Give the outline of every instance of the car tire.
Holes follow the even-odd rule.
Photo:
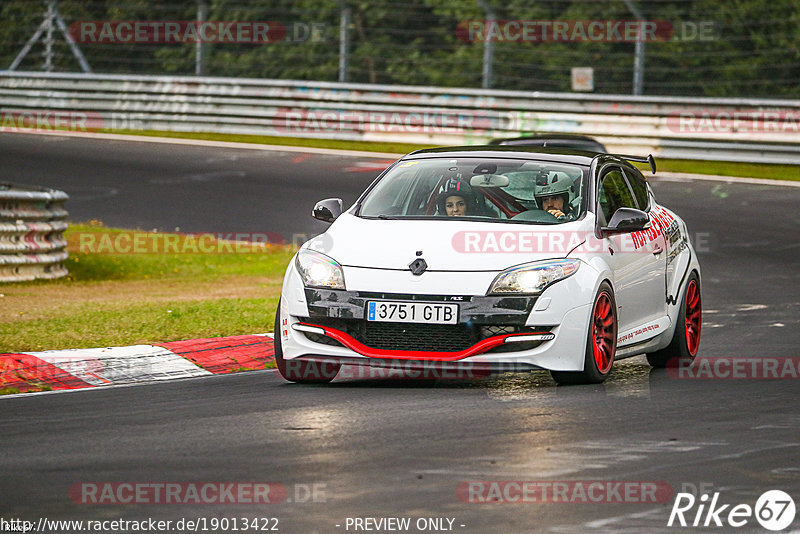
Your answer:
[[[699,348],[702,319],[702,303],[699,278],[696,272],[692,272],[687,281],[681,303],[680,311],[671,342],[666,348],[647,355],[647,360],[650,365],[657,368],[662,368],[667,366],[672,359],[676,363],[682,360],[694,360]]]
[[[600,285],[594,299],[588,328],[583,371],[550,371],[553,378],[559,385],[584,384],[593,384],[602,383],[609,375],[613,365],[616,348],[618,324],[617,311],[613,290],[608,282],[603,281]]]
[[[341,365],[335,362],[299,361],[289,360],[288,362],[283,357],[282,344],[282,336],[280,320],[280,313],[281,305],[279,301],[275,316],[274,339],[274,354],[277,368],[282,377],[289,381],[302,384],[324,384],[333,380],[339,372]]]

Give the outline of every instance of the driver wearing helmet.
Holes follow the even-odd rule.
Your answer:
[[[536,184],[535,197],[541,209],[551,214],[560,219],[573,218],[572,207],[570,201],[570,194],[573,188],[572,180],[560,173],[549,173],[543,172],[537,179]]]
[[[477,201],[474,193],[470,185],[463,181],[452,180],[447,183],[437,197],[437,208],[440,215],[446,215],[450,217],[473,215],[477,214]]]

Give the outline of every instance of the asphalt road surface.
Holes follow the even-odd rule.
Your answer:
[[[289,241],[294,233],[321,233],[328,226],[309,216],[315,202],[327,197],[338,197],[351,204],[375,177],[378,172],[363,172],[358,163],[374,163],[375,159],[346,157],[335,155],[315,155],[286,151],[278,152],[122,141],[98,141],[60,136],[0,134],[0,149],[4,170],[1,181],[42,185],[66,191],[70,196],[67,206],[72,221],[100,220],[108,226],[149,230],[199,232],[277,233]]]
[[[418,519],[444,519],[426,526],[458,532],[673,532],[667,525],[676,495],[638,503],[636,496],[605,491],[605,502],[582,502],[574,488],[592,481],[634,482],[633,486],[718,496],[717,506],[731,504],[720,516],[724,522],[733,504],[753,505],[765,490],[782,489],[800,503],[800,376],[768,380],[693,380],[650,369],[642,356],[618,363],[609,381],[600,386],[556,387],[546,373],[510,374],[474,380],[418,380],[359,376],[351,368],[329,386],[289,385],[273,372],[255,372],[138,386],[0,398],[0,518],[101,520],[153,518],[157,520],[204,519],[210,531],[233,531],[233,518],[277,518],[280,532],[356,532],[354,519],[408,517],[415,533]],[[358,163],[367,159],[12,135],[0,135],[6,180],[58,187],[73,195],[67,206],[74,220],[98,218],[110,225],[182,230],[308,232],[319,229],[307,214],[315,199],[339,195],[351,201],[377,173],[353,172]],[[800,188],[657,179],[652,182],[658,200],[680,213],[693,233],[702,266],[704,310],[701,356],[768,358],[793,357],[796,371],[800,341]],[[272,504],[80,504],[69,497],[81,483],[276,482],[287,489],[287,499]],[[526,481],[554,489],[553,482],[572,481],[566,502],[515,502],[468,502],[492,497],[492,488],[513,488],[490,481]],[[752,516],[742,528],[704,526],[705,509],[698,526],[685,531],[765,532]],[[684,514],[691,525],[700,501]],[[211,526],[225,517],[228,528]],[[464,494],[463,487],[484,488]]]

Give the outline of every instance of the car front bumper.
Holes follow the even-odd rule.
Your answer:
[[[593,269],[587,268],[549,287],[539,296],[497,296],[420,293],[388,293],[369,291],[347,291],[305,288],[291,267],[285,279],[281,308],[281,338],[284,360],[297,358],[335,360],[341,363],[386,367],[401,362],[405,368],[430,366],[431,361],[446,366],[502,370],[538,369],[579,371],[583,368],[591,303],[597,282]],[[413,323],[379,323],[364,320],[366,305],[369,300],[436,302],[458,303],[459,307],[459,325],[421,325]]]

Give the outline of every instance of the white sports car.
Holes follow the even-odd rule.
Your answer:
[[[485,370],[491,372],[547,369],[558,383],[598,383],[606,379],[615,360],[645,353],[652,366],[664,366],[672,358],[693,358],[698,352],[701,324],[700,268],[684,223],[675,213],[658,204],[643,174],[628,161],[648,162],[655,174],[654,159],[587,152],[509,147],[460,147],[422,150],[403,157],[381,174],[345,213],[340,199],[320,200],[311,215],[332,224],[328,231],[302,245],[286,270],[275,326],[275,358],[282,377],[295,382],[315,383],[332,381],[343,364],[387,367]]]

